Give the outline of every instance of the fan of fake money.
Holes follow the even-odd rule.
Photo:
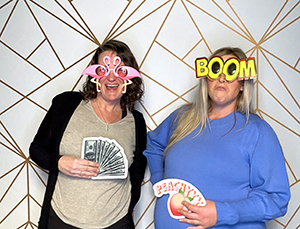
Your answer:
[[[115,141],[107,138],[99,137],[91,137],[83,139],[82,148],[82,153],[81,158],[99,163],[99,171],[96,177],[92,177],[92,179],[123,179],[127,177],[128,165],[127,158],[122,147]]]

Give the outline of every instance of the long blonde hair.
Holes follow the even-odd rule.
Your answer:
[[[197,92],[195,102],[186,105],[181,108],[176,114],[174,123],[177,123],[174,131],[164,152],[165,155],[169,148],[177,142],[189,134],[199,126],[200,126],[199,134],[207,127],[208,121],[208,114],[212,107],[211,103],[211,99],[208,95],[207,84],[207,78],[199,79],[198,91]],[[236,105],[236,110],[243,114],[246,114],[247,120],[245,124],[247,124],[249,119],[249,114],[254,113],[253,102],[253,96],[254,84],[253,80],[244,80],[244,90],[239,92]],[[217,50],[210,56],[209,60],[216,56],[232,55],[239,59],[245,59],[247,58],[244,52],[240,48],[232,47],[225,47]]]

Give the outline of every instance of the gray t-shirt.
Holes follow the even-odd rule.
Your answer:
[[[54,210],[61,220],[68,224],[81,228],[104,228],[109,226],[118,221],[128,213],[128,209],[131,197],[130,193],[131,189],[131,185],[129,175],[124,179],[108,179],[100,180],[84,179],[72,177],[59,172],[58,178],[56,184],[51,203]],[[103,137],[114,140],[123,148],[128,160],[128,169],[133,161],[133,152],[135,148],[135,126],[133,114],[128,111],[126,117],[115,123],[109,124],[104,123],[96,114],[93,109],[91,102],[82,101],[73,114],[64,133],[60,146],[60,155],[68,155],[80,158],[81,154],[83,139],[87,137]]]

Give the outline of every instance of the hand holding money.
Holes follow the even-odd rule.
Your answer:
[[[101,136],[99,137],[88,137],[83,139],[82,148],[81,158],[88,160],[92,162],[98,163],[99,167],[99,171],[97,175],[91,178],[93,179],[123,179],[127,178],[128,168],[128,161],[126,155],[122,146],[118,144],[118,142],[113,139],[106,138]]]
[[[83,159],[77,158],[70,156],[63,156],[59,159],[58,164],[59,171],[60,171],[65,174],[70,176],[84,178],[90,179],[92,177],[96,176],[99,171],[98,167],[98,163]]]

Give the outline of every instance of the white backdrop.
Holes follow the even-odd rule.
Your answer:
[[[69,90],[79,90],[84,80],[81,76],[82,71],[88,64],[95,49],[106,40],[113,38],[126,42],[134,53],[140,66],[145,86],[145,96],[138,107],[146,119],[148,130],[152,130],[173,110],[183,104],[191,101],[198,81],[195,77],[194,62],[197,57],[207,56],[216,49],[223,46],[239,46],[257,60],[258,76],[256,83],[256,112],[275,129],[284,151],[292,195],[287,215],[268,223],[268,228],[277,229],[285,228],[289,229],[300,228],[300,185],[299,181],[300,175],[300,91],[300,1],[290,0],[135,0],[0,0],[0,120],[0,228],[36,228],[39,216],[47,178],[47,172],[42,170],[29,159],[28,147],[34,136],[40,123],[51,103],[51,99],[57,94]],[[154,228],[152,215],[155,202],[147,169],[142,191],[141,199],[135,210],[135,222],[138,229]]]

